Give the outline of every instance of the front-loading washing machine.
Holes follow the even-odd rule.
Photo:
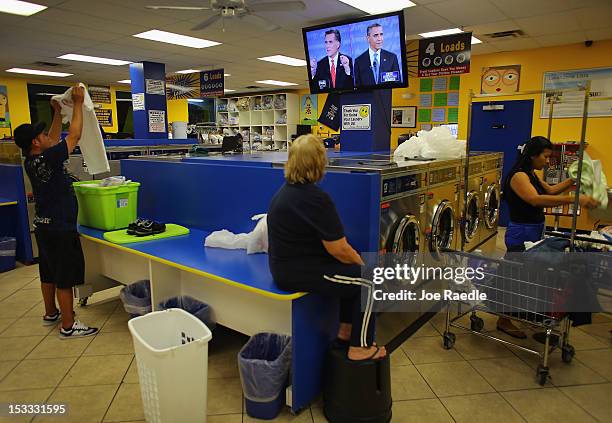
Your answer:
[[[435,259],[444,249],[455,249],[457,245],[457,238],[456,217],[459,198],[459,192],[461,160],[436,160],[429,165],[428,176],[427,201],[427,224],[426,229],[428,236],[428,253]]]
[[[479,249],[487,253],[491,253],[495,251],[496,246],[501,199],[501,180],[503,161],[503,153],[488,153],[483,161],[481,197],[482,209],[481,237]]]
[[[463,158],[462,162],[458,220],[459,235],[458,237],[458,250],[470,252],[477,249],[481,241],[482,208],[481,191],[483,181],[482,168],[486,155],[481,153],[470,153],[469,161]],[[467,162],[468,170],[467,183],[465,180],[465,166]]]

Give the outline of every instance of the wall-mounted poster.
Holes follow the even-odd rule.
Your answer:
[[[398,107],[392,108],[392,127],[411,128],[416,128],[417,106],[409,106],[407,107]]]
[[[97,119],[99,123],[102,127],[112,127],[113,125],[112,114],[112,109],[108,109],[96,108],[94,111]]]
[[[6,128],[10,128],[10,117],[9,112],[8,95],[8,91],[6,86],[0,84],[0,127]]]
[[[161,133],[166,132],[165,111],[161,110],[148,110],[148,120],[149,132],[154,133]]]
[[[315,94],[306,94],[301,97],[300,116],[300,124],[305,125],[317,125],[318,101],[318,96]]]
[[[519,88],[521,65],[510,65],[508,66],[486,67],[482,69],[481,82],[481,94],[510,94],[518,92]]]
[[[200,98],[200,73],[192,73],[190,74],[180,74],[170,75],[166,77],[166,96],[168,100],[183,99],[189,99]]]
[[[165,95],[165,81],[163,80],[149,79],[145,79],[145,90],[146,94],[159,95]]]
[[[93,103],[102,104],[111,104],[111,94],[110,87],[106,86],[91,86],[91,85],[87,88]]]
[[[612,96],[612,67],[606,68],[584,69],[578,70],[545,72],[543,84],[545,90],[575,90],[558,94],[557,101],[554,105],[553,118],[582,117],[584,106],[584,90],[577,90],[580,86],[584,87],[587,81],[591,81],[590,98],[606,98],[605,100],[589,101],[588,117],[612,116],[612,100],[606,99]],[[550,110],[550,97],[552,93],[542,95],[540,118],[547,118]]]

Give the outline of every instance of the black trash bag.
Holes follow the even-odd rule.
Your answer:
[[[126,286],[121,289],[120,293],[120,297],[123,303],[125,311],[133,317],[142,316],[152,311],[151,295],[150,280],[141,280]]]
[[[238,354],[239,369],[244,396],[249,400],[257,402],[267,402],[275,400],[281,391],[286,387],[291,361],[291,336],[269,333],[259,333],[251,337]]]
[[[193,298],[189,296],[180,296],[178,297],[173,297],[159,304],[159,310],[164,310],[172,308],[179,308],[188,312],[196,317],[206,325],[212,331],[216,325],[211,316],[211,310],[209,305]]]

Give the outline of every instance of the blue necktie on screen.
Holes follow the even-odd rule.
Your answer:
[[[378,53],[377,51],[374,55],[373,62],[373,67],[372,65],[374,77],[375,83],[378,83],[378,76],[379,78],[378,71],[379,71],[378,66]]]

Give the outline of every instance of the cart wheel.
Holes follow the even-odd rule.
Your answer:
[[[89,297],[79,298],[79,306],[81,307],[85,307],[87,305]]]
[[[561,356],[564,363],[571,363],[572,360],[575,354],[575,350],[573,346],[568,344],[562,347],[562,352]]]
[[[484,320],[476,315],[471,315],[470,318],[471,326],[471,330],[478,332],[481,332],[484,327]]]
[[[456,337],[454,333],[449,332],[445,332],[443,336],[443,341],[445,350],[446,349],[450,349],[454,346],[456,339]]]
[[[549,372],[549,368],[544,366],[540,364],[541,365],[538,365],[536,377],[538,383],[542,386],[544,386],[548,378]]]

